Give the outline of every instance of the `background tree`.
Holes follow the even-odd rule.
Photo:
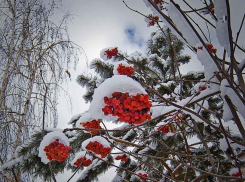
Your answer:
[[[70,68],[70,63],[77,60],[76,56],[77,48],[69,39],[65,25],[66,17],[64,17],[58,25],[54,23],[50,20],[57,5],[54,1],[49,1],[47,7],[42,1],[36,0],[2,0],[0,7],[1,26],[0,29],[0,58],[1,62],[0,67],[0,89],[0,106],[1,110],[0,125],[0,151],[0,162],[2,164],[15,159],[15,153],[23,142],[29,139],[31,133],[37,128],[47,126],[52,127],[56,127],[58,121],[57,108],[57,94],[60,89],[59,85],[67,76],[65,71]],[[24,178],[18,167],[12,166],[9,171],[0,175],[0,181],[20,181],[18,180],[28,181],[28,178]]]

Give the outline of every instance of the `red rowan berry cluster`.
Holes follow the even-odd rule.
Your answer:
[[[125,122],[131,124],[139,124],[146,120],[146,119],[150,120],[151,118],[150,114],[148,114],[152,105],[149,101],[149,95],[145,94],[146,95],[140,94],[135,95],[137,96],[129,96],[129,94],[128,93],[114,92],[110,98],[106,97],[104,97],[104,103],[107,105],[101,110],[103,111],[105,115],[111,114],[114,116],[118,116],[120,121]]]
[[[74,164],[75,166],[80,167],[88,167],[91,163],[92,165],[92,160],[90,159],[85,158],[87,157],[82,157],[78,159],[77,159],[75,163]]]
[[[238,173],[233,173],[232,176],[239,177],[240,176],[240,172],[236,172]]]
[[[112,57],[117,55],[118,53],[118,51],[117,46],[116,48],[109,50],[108,48],[107,52],[106,50],[104,54],[106,55],[108,59],[111,59]]]
[[[207,87],[203,85],[199,85],[199,89],[198,87],[199,91],[207,90],[206,89]]]
[[[145,174],[139,173],[138,172],[138,176],[141,180],[146,181],[148,176],[148,175],[144,173]]]
[[[100,154],[102,158],[104,158],[111,152],[111,148],[109,147],[105,147],[100,143],[96,141],[92,142],[88,142],[90,143],[86,146],[86,149],[91,151],[95,153],[96,154]]]
[[[69,152],[71,148],[69,147],[71,146],[66,146],[62,143],[59,143],[59,139],[55,139],[57,140],[51,143],[47,146],[45,146],[44,150],[46,153],[47,158],[51,161],[51,160],[55,160],[59,162],[61,162],[65,161],[67,157],[68,157],[70,153]]]
[[[179,114],[177,117],[176,116],[174,120],[176,121],[179,121],[183,119],[183,115]]]
[[[164,125],[166,126],[161,127],[163,126],[158,127],[158,131],[161,131],[162,133],[166,133],[170,132],[170,128],[169,125]]]
[[[149,26],[154,26],[156,20],[157,22],[159,19],[159,17],[157,16],[153,16],[151,13],[148,17],[150,21],[149,22]]]
[[[154,0],[154,3],[157,4],[162,4],[162,0]]]
[[[212,53],[216,53],[217,51],[217,49],[214,49],[212,44],[207,43],[205,44],[210,51]],[[201,47],[198,47],[198,49],[203,50],[203,46],[199,46]]]
[[[92,120],[92,121],[84,123],[80,123],[84,128],[88,127],[86,128],[97,129],[102,129],[100,125],[100,120]],[[95,131],[85,130],[91,133],[93,135],[97,134],[99,131]]]
[[[117,69],[117,70],[120,75],[124,75],[131,76],[133,73],[134,75],[134,68],[130,66],[124,66],[121,64],[120,63]]]
[[[154,0],[154,2],[159,8],[160,9],[162,10],[163,8],[163,4],[162,0]]]
[[[123,162],[127,162],[129,158],[128,158],[126,154],[122,154],[124,155],[118,156],[114,159],[117,160],[121,160]]]

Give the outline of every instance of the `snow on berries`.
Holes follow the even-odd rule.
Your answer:
[[[117,69],[117,70],[120,75],[124,75],[131,76],[133,73],[134,75],[134,68],[130,66],[125,66],[121,64],[120,63]]]
[[[115,160],[121,160],[123,162],[127,162],[128,160],[129,159],[127,154],[119,154],[115,156]]]
[[[76,125],[77,128],[82,128],[84,129],[88,128],[88,129],[83,131],[86,133],[92,133],[90,134],[95,135],[99,133],[99,131],[93,130],[88,130],[91,129],[102,129],[100,125],[100,121],[98,118],[97,120],[92,118],[89,112],[87,111],[85,112],[84,112],[77,122]]]
[[[148,28],[150,26],[154,26],[155,24],[155,22],[159,21],[159,17],[158,16],[154,16],[151,14],[149,14],[148,17],[145,18],[145,20],[147,24]]]
[[[95,153],[96,154],[102,155],[100,156],[103,158],[104,158],[110,153],[111,149],[110,147],[105,147],[100,143],[96,141],[92,142],[90,142],[86,147],[86,149],[91,151]]]
[[[232,176],[239,177],[240,176],[240,172],[236,172],[238,173],[233,173]]]
[[[106,115],[104,113],[102,110],[107,104],[104,103],[104,97],[112,97],[112,94],[115,92],[128,93],[129,97],[134,96],[138,94],[143,94],[143,95],[147,94],[144,88],[136,81],[129,77],[125,75],[114,75],[114,76],[105,80],[94,92],[93,99],[89,108],[89,111],[91,115],[95,119],[103,119],[107,121],[113,121],[118,119],[119,117],[115,115],[110,114]],[[135,103],[136,102],[132,103],[135,104]]]
[[[92,121],[84,123],[81,123],[84,128],[98,129],[102,129],[100,125],[100,120],[92,120]],[[95,131],[85,130],[91,133],[93,135],[97,134],[99,131]]]
[[[154,0],[154,3],[157,4],[162,4],[162,0]]]
[[[68,156],[69,156],[70,146],[66,146],[62,143],[59,142],[59,139],[55,139],[57,140],[51,143],[47,146],[44,149],[44,150],[46,153],[46,155],[49,160],[49,161],[54,160],[59,161],[57,162],[61,162],[65,161]]]
[[[74,159],[72,160],[71,165],[78,167],[88,167],[91,163],[92,165],[92,157],[84,151],[80,152],[76,154]]]
[[[140,124],[146,120],[150,120],[151,118],[150,114],[147,112],[149,112],[152,105],[149,101],[149,95],[147,94],[138,94],[134,96],[131,96],[127,93],[118,92],[114,92],[111,97],[104,97],[104,103],[107,105],[101,109],[103,111],[105,115],[111,114],[111,115],[119,117],[120,122],[125,122],[131,124]]]
[[[169,132],[171,132],[170,127],[170,125],[168,123],[164,122],[159,122],[155,127],[156,130],[162,133],[167,134],[170,136],[173,135]]]
[[[196,84],[194,88],[198,91],[202,92],[202,91],[210,89],[212,85],[205,83],[199,83],[197,84]]]
[[[109,60],[110,58],[111,60],[112,56],[116,56],[118,53],[117,46],[116,48],[109,50],[109,48],[106,52],[105,50],[105,55],[106,55]]]
[[[128,62],[121,61],[116,63],[115,62],[114,67],[113,74],[116,75],[125,75],[130,76],[134,74],[134,70],[133,66],[127,63]]]
[[[199,85],[198,90],[201,91],[206,90],[207,86],[203,85]]]
[[[146,181],[148,176],[147,173],[143,172],[145,171],[139,170],[141,171],[137,171],[136,173],[139,178],[144,181]]]
[[[45,135],[41,143],[40,142],[39,152],[38,156],[40,157],[42,162],[46,164],[50,161],[53,160],[57,160],[55,161],[62,162],[66,160],[66,159],[69,155],[70,150],[69,141],[65,134],[59,131],[54,131]]]
[[[238,169],[236,168],[232,168],[234,169],[231,169],[229,173],[231,174],[229,175],[236,177],[240,177],[241,175]],[[242,176],[244,172],[244,171],[242,168],[241,170]]]
[[[94,137],[93,137],[84,141],[82,144],[82,148],[85,150],[87,150],[92,152],[97,155],[99,155],[102,157],[100,158],[105,158],[109,153],[110,155],[111,149],[109,142],[104,138],[100,136],[96,136]]]
[[[163,1],[161,0],[153,0],[153,2],[157,5],[160,10],[163,10]]]
[[[75,163],[74,162],[74,166],[79,167],[88,167],[91,163],[92,165],[92,160],[90,159],[85,158],[87,157],[82,157],[78,159],[77,159]]]
[[[209,49],[211,49],[211,50],[209,50],[204,49],[202,44],[198,44],[196,45],[197,49],[197,57],[198,59],[204,67],[205,75],[205,80],[209,80],[214,74],[214,72],[218,72],[219,71],[217,67],[217,66],[213,60],[212,55],[211,57],[210,52],[211,51],[211,53],[216,53],[216,49],[213,49],[212,45],[208,46],[205,46]]]
[[[103,60],[108,60],[117,55],[118,53],[118,48],[116,47],[113,48],[109,47],[111,48],[106,48],[101,51],[100,56]]]

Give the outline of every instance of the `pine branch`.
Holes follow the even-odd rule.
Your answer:
[[[104,62],[99,59],[96,59],[95,61],[94,59],[90,65],[90,68],[96,70],[94,71],[98,74],[104,79],[108,78],[113,76],[113,66],[108,64]]]
[[[91,80],[92,79],[83,75],[79,75],[76,80],[78,84],[82,86],[82,87],[89,86],[89,83]]]

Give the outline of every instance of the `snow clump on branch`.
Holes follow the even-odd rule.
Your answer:
[[[104,97],[111,97],[111,95],[115,92],[117,92],[128,93],[129,95],[146,94],[145,90],[139,83],[135,81],[131,78],[125,75],[114,75],[114,76],[105,80],[94,92],[93,99],[89,108],[90,115],[91,114],[94,118],[95,119],[104,119],[108,121],[113,121],[119,118],[116,116],[109,115],[105,116],[102,110],[102,108],[106,105],[104,102]]]
[[[39,152],[38,156],[40,157],[42,162],[45,164],[46,164],[50,161],[47,156],[45,151],[44,151],[46,146],[48,146],[53,142],[57,141],[57,139],[59,143],[64,144],[64,146],[69,146],[69,140],[65,134],[59,131],[53,131],[55,132],[51,132],[44,136],[44,137],[40,144],[39,148]]]

